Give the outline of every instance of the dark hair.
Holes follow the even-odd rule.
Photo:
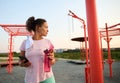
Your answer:
[[[36,18],[32,16],[31,18],[30,16],[26,22],[26,28],[29,32],[34,31],[36,30],[36,26],[40,26],[40,28],[45,21],[46,23],[46,20],[41,18],[35,19]]]

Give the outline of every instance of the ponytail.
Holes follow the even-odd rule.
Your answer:
[[[46,23],[46,20],[44,19],[39,18],[35,20],[35,17],[32,16],[31,18],[30,16],[26,22],[26,28],[29,32],[34,31],[35,33],[36,27],[36,26],[40,26],[40,28],[45,21]]]

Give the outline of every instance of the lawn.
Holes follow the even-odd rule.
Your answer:
[[[81,53],[78,51],[66,51],[68,52],[59,53],[55,53],[55,57],[58,58],[71,59],[77,59],[77,60],[82,58],[86,58],[85,57],[81,57]],[[111,55],[112,59],[119,60],[120,60],[120,51],[111,51]],[[105,51],[103,52],[104,58],[105,59],[107,59],[107,51]],[[8,57],[8,54],[0,54],[0,57]],[[19,55],[19,53],[13,52],[14,57],[18,57]],[[0,58],[0,62],[3,61],[5,60],[1,60]]]

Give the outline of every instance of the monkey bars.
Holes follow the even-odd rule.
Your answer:
[[[25,36],[32,35],[26,30],[25,26],[26,27],[25,25],[14,25],[4,24],[0,24],[1,27],[7,32],[8,32],[9,36],[10,36],[9,41],[9,49],[8,47],[9,51],[8,57],[9,57],[7,64],[8,63],[7,69],[8,73],[12,73],[13,65],[12,66],[13,60],[13,52],[12,54],[13,50],[13,36]]]
[[[107,62],[109,65],[110,72],[109,70],[110,74],[110,78],[111,77],[113,76],[112,71],[112,67],[113,59],[111,57],[110,44],[110,42],[112,38],[109,37],[112,36],[119,36],[120,34],[120,28],[115,28],[120,25],[120,23],[113,25],[108,27],[107,22],[105,25],[105,28],[100,30],[101,39],[103,37],[105,38],[103,39],[107,42],[108,52],[108,58]],[[102,42],[102,41],[101,40],[101,42]]]

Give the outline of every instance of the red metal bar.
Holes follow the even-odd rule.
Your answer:
[[[102,47],[102,35],[100,33],[100,37],[101,47],[101,54],[102,60],[103,70],[104,68],[104,57]]]
[[[70,10],[69,9],[69,14],[68,15],[73,17],[74,18],[79,19],[79,22],[80,20],[82,24],[85,24],[85,21],[81,18],[79,17],[74,13]]]
[[[26,30],[25,26],[26,25],[6,25],[0,24],[0,25],[5,31],[9,33],[10,36],[12,34],[14,36],[28,36],[33,34],[31,33],[30,33]],[[24,31],[21,30],[25,29]],[[13,29],[13,27],[14,27],[14,28]],[[15,29],[16,29],[16,30],[15,31]]]
[[[120,30],[120,28],[112,28],[112,29],[110,29],[108,28],[109,30],[108,31],[116,31],[116,30]],[[102,30],[100,30],[100,32],[106,32],[106,28]],[[108,27],[108,26],[107,26]]]
[[[112,39],[110,39],[108,34],[109,34],[108,30],[107,23],[105,24],[106,28],[106,37],[108,50],[108,60],[107,61],[109,65],[110,73],[110,77],[112,77],[113,76],[112,71],[112,65],[113,61],[111,57],[110,44],[110,40]]]
[[[120,28],[114,28],[116,29],[113,28],[108,30],[109,34],[107,35],[112,36],[119,36],[120,34]],[[104,29],[100,31],[100,34],[103,36],[101,37],[106,37],[106,28],[104,31]],[[119,32],[114,33],[116,32],[113,31],[117,31]],[[115,32],[113,33],[111,32]]]
[[[88,52],[87,43],[86,30],[86,26],[84,22],[83,26],[84,24],[84,37],[85,43],[86,55],[86,65],[88,68],[88,58],[89,60],[88,56]]]
[[[81,18],[79,17],[71,11],[69,10],[70,13],[68,15],[72,16],[72,17],[77,19],[83,24],[84,32],[84,37],[85,43],[86,57],[86,62],[85,73],[86,83],[88,83],[90,80],[89,76],[90,78],[89,74],[90,75],[88,70],[89,66],[88,61],[88,54],[87,41],[86,32],[86,28],[85,21]]]
[[[108,52],[108,58],[111,59],[111,55],[110,48],[110,43],[109,45],[110,39],[108,34],[108,30],[107,23],[105,24],[106,26],[106,34],[107,40]]]
[[[120,25],[120,23],[107,27],[109,28],[113,28],[119,25]]]
[[[13,67],[12,62],[13,64],[13,58],[12,47],[13,41],[12,43],[13,37],[14,36],[10,35],[10,40],[9,45],[10,43],[9,53],[8,58],[9,56],[8,62],[9,66],[8,64],[7,69],[8,73],[12,73],[12,69]]]
[[[97,21],[96,6],[96,0],[86,0],[86,6],[87,18],[88,34],[89,46],[90,62],[90,83],[104,83],[103,78],[103,74],[102,61],[101,52],[101,48],[99,36],[98,27]]]
[[[68,15],[72,16],[72,17],[77,19],[83,24],[84,32],[84,37],[85,43],[86,55],[86,64],[88,67],[88,54],[87,41],[86,32],[86,28],[85,21],[81,18],[79,17],[71,11],[69,10],[70,13]]]
[[[21,25],[15,24],[0,24],[1,27],[26,27],[26,25],[22,25],[21,23]]]
[[[90,83],[90,67],[87,67],[86,65],[85,70],[85,77],[86,83]]]
[[[86,27],[85,22],[83,22],[84,24],[83,23],[84,27],[84,37],[85,43],[86,55],[86,64],[85,71],[86,75],[85,73],[86,77],[85,75],[86,79],[86,83],[90,83],[90,69],[88,61],[89,57],[88,59],[88,53],[87,42],[86,31]]]

